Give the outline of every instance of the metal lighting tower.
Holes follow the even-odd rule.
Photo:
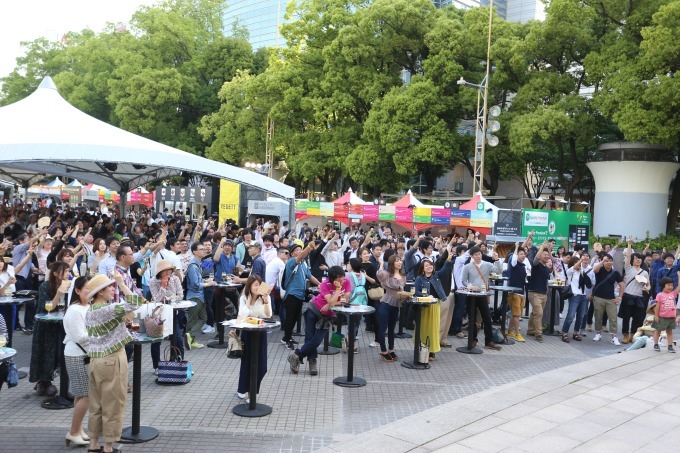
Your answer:
[[[475,135],[475,150],[473,168],[473,187],[472,194],[481,193],[483,189],[484,173],[484,158],[486,145],[487,141],[491,147],[498,145],[498,137],[489,134],[489,132],[494,132],[500,129],[500,124],[496,121],[490,121],[488,131],[487,126],[488,117],[494,118],[500,114],[500,108],[495,106],[488,112],[488,84],[490,72],[490,57],[491,37],[493,13],[493,0],[489,1],[489,19],[488,34],[486,68],[486,74],[481,84],[473,84],[466,81],[462,78],[456,83],[461,86],[469,86],[478,89],[477,106],[477,113]]]

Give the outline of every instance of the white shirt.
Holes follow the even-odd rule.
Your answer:
[[[64,330],[66,334],[65,338],[63,342],[66,345],[64,351],[64,356],[84,356],[85,354],[78,346],[78,344],[88,351],[89,342],[89,338],[85,322],[86,313],[88,312],[90,306],[82,306],[76,302],[68,307],[64,316],[63,323]]]
[[[100,260],[98,268],[98,273],[101,274],[106,275],[110,274],[113,270],[115,266],[116,262],[115,258],[109,254],[106,258]],[[46,275],[46,279],[48,278]]]
[[[0,275],[0,287],[4,286],[8,282],[10,278],[15,278],[15,273],[14,268],[11,264],[7,264],[6,272],[2,272]],[[6,291],[10,293],[10,294],[15,292],[17,287],[13,284],[6,288]]]
[[[150,273],[151,277],[156,275],[156,266],[159,261],[164,259],[170,261],[174,267],[180,271],[184,275],[183,269],[183,265],[180,257],[174,252],[170,250],[166,249],[162,249],[157,253],[152,254],[149,261]]]
[[[285,263],[277,255],[271,262],[267,264],[266,268],[265,277],[265,282],[269,285],[273,287],[278,283],[278,278],[280,273],[282,273],[285,267]]]

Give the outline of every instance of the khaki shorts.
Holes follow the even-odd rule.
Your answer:
[[[515,293],[508,293],[508,302],[513,316],[518,317],[522,315],[522,312],[525,306],[525,300],[523,296],[519,294]]]
[[[666,318],[660,317],[658,323],[656,322],[653,323],[652,326],[655,330],[661,331],[665,331],[671,329],[671,330],[676,328],[676,321],[674,317],[670,318]]]

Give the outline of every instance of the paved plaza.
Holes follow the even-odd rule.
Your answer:
[[[230,411],[240,401],[236,395],[239,361],[226,358],[226,351],[206,348],[187,352],[196,373],[191,383],[177,388],[155,385],[148,346],[144,346],[141,421],[160,430],[160,437],[146,444],[126,445],[125,452],[247,451],[260,452],[288,451],[303,452],[326,449],[341,451],[431,451],[439,448],[484,451],[538,451],[540,442],[530,438],[538,433],[557,446],[543,451],[569,450],[583,443],[586,448],[599,427],[624,432],[634,418],[659,404],[663,412],[673,414],[653,432],[665,431],[653,439],[680,432],[668,424],[680,419],[679,388],[666,382],[680,373],[680,364],[672,354],[654,354],[648,350],[616,355],[622,348],[607,342],[593,343],[591,334],[581,342],[563,343],[559,337],[546,337],[543,345],[529,338],[526,343],[506,346],[499,352],[485,350],[483,355],[465,355],[450,349],[438,353],[431,369],[421,371],[404,368],[398,363],[381,363],[376,349],[367,347],[371,337],[361,329],[359,341],[360,351],[356,357],[356,374],[369,381],[366,387],[349,389],[333,386],[332,378],[346,374],[346,354],[319,357],[319,376],[311,377],[303,364],[298,375],[291,375],[286,358],[289,351],[280,343],[281,331],[270,333],[268,369],[258,401],[273,407],[272,415],[261,418],[240,418]],[[71,410],[52,411],[41,408],[42,397],[36,396],[32,384],[23,378],[18,387],[0,392],[2,443],[0,451],[66,451],[63,440],[70,422]],[[17,333],[14,344],[20,353],[16,361],[20,369],[28,370],[31,337]],[[412,354],[411,340],[397,340],[396,350],[402,360]],[[568,428],[582,421],[596,428],[579,431]],[[125,427],[130,424],[131,395],[127,409]],[[647,397],[637,392],[645,387],[654,391]],[[668,387],[669,394],[662,400],[660,389]],[[450,339],[455,346],[465,345],[464,340]],[[634,400],[616,401],[635,392]],[[624,451],[638,443],[627,443],[623,436]],[[656,371],[667,367],[673,376]],[[207,334],[198,341],[209,342]]]

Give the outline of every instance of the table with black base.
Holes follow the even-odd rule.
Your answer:
[[[334,355],[339,353],[340,349],[336,347],[330,346],[330,337],[332,329],[327,329],[324,338],[323,342],[323,346],[317,350],[317,355]]]
[[[404,339],[408,339],[412,338],[412,334],[404,332],[404,327],[406,323],[408,315],[408,305],[404,304],[399,308],[398,323],[398,331],[395,335],[395,338]],[[404,288],[405,291],[409,291],[414,285],[414,281],[407,281]]]
[[[2,296],[0,299],[0,313],[4,315],[8,329],[7,336],[7,346],[12,348],[13,331],[14,333],[15,327],[16,313],[18,310],[19,305],[34,299],[30,297],[20,297]],[[27,378],[27,373],[24,371],[18,371],[19,379]]]
[[[429,363],[422,363],[418,361],[421,345],[421,330],[422,308],[423,306],[427,306],[439,303],[439,300],[435,299],[431,299],[423,302],[419,302],[417,297],[415,296],[404,301],[406,304],[410,304],[415,311],[414,348],[413,357],[413,361],[404,360],[401,362],[401,366],[411,369],[421,370],[430,368]]]
[[[509,292],[519,292],[524,290],[521,288],[506,286],[489,286],[489,289],[494,292],[494,310],[498,309],[498,296],[499,292],[502,292],[502,299],[501,308],[502,312],[501,323],[501,333],[503,334],[504,338],[503,344],[507,345],[511,345],[515,344],[515,341],[507,336],[505,326],[507,319],[507,312],[508,304],[507,300]]]
[[[56,313],[52,314],[40,314],[35,316],[35,322],[48,323],[57,323],[61,328],[61,332],[58,338],[61,348],[61,354],[59,354],[59,376],[60,382],[58,395],[47,399],[41,403],[41,407],[52,410],[60,410],[73,408],[73,400],[69,398],[69,380],[64,357],[63,351],[65,347],[63,341],[65,337],[65,333],[63,327],[63,313]]]
[[[348,316],[348,349],[347,376],[336,377],[333,381],[335,385],[352,388],[366,386],[366,380],[360,377],[354,376],[354,359],[355,355],[353,352],[356,339],[355,328],[357,318],[364,315],[375,313],[375,308],[367,305],[351,305],[348,307],[343,305],[332,307],[331,310],[337,313],[342,313]]]
[[[280,322],[269,322],[259,325],[242,322],[236,322],[236,320],[232,320],[222,323],[227,326],[257,334],[250,335],[251,340],[249,346],[251,348],[250,373],[250,378],[248,398],[249,401],[235,406],[232,411],[236,415],[244,417],[260,417],[268,415],[272,413],[272,408],[266,405],[257,403],[257,384],[258,370],[259,350],[261,338],[260,333],[281,326]]]
[[[162,342],[162,338],[151,338],[143,334],[139,334],[133,342],[133,369],[132,402],[132,426],[123,428],[120,443],[140,443],[147,442],[158,437],[159,431],[155,428],[148,426],[140,426],[141,396],[142,345],[158,342]]]
[[[12,359],[16,356],[17,352],[16,350],[8,347],[0,347],[0,363],[7,362],[5,361],[9,361]]]
[[[224,341],[224,333],[225,331],[223,323],[225,321],[224,317],[226,300],[226,291],[235,291],[242,286],[241,284],[231,283],[223,283],[216,283],[215,314],[215,323],[217,327],[218,340],[207,343],[207,347],[215,349],[225,349],[228,347],[228,343]]]
[[[558,301],[559,291],[567,285],[562,284],[560,285],[549,282],[548,286],[551,293],[549,308],[549,318],[548,329],[543,331],[543,335],[554,336],[561,336],[561,334],[555,331],[555,305],[560,303]]]
[[[474,339],[473,330],[476,323],[476,304],[475,302],[477,298],[484,298],[485,303],[488,296],[493,292],[470,291],[466,290],[457,290],[456,294],[465,295],[467,300],[467,308],[469,316],[469,329],[467,346],[456,348],[457,352],[468,354],[481,354],[484,352],[474,344]]]

